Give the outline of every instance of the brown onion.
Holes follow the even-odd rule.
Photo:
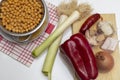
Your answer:
[[[109,52],[105,51],[101,51],[97,53],[96,56],[96,60],[98,68],[100,72],[107,72],[111,70],[113,68],[114,64],[114,60],[112,56]]]

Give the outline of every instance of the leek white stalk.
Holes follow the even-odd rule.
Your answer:
[[[48,50],[47,56],[46,56],[44,64],[42,70],[43,73],[48,76],[49,79],[50,77],[50,80],[51,80],[51,74],[52,69],[56,55],[60,44],[62,37],[62,33],[50,46]],[[60,27],[60,26],[67,18],[67,16],[65,15],[61,15],[59,20],[58,27]]]
[[[80,13],[79,12],[75,10],[66,20],[63,24],[59,25],[61,26],[57,28],[45,41],[39,46],[35,48],[32,52],[33,57],[37,57],[47,48],[54,42],[55,39],[56,41],[57,37],[59,37],[68,27],[80,17]]]

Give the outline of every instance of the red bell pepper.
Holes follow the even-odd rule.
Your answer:
[[[78,33],[70,37],[70,39],[69,39],[63,43],[60,47],[61,51],[68,56],[68,57],[72,63],[74,67],[74,68],[79,76],[79,78],[80,76],[82,80],[87,80],[94,79],[96,78],[98,74],[98,70],[96,64],[95,57],[91,48],[88,42],[85,37],[84,37],[82,33]]]
[[[82,57],[78,54],[80,54],[79,51],[79,50],[76,44],[73,40],[67,40],[63,45],[62,43],[60,50],[61,48],[62,53],[66,55],[71,62],[78,76],[83,80],[90,80],[88,76],[87,72],[85,68],[84,63]]]
[[[86,69],[89,77],[92,79],[95,79],[97,77],[98,73],[98,71],[95,58],[94,54],[91,47],[88,42],[86,38],[84,37],[82,33],[78,33],[74,35],[70,38],[70,39],[74,41],[79,49],[78,49],[80,53],[80,55],[83,59],[85,66]]]

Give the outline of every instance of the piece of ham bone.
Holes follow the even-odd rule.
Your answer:
[[[90,35],[90,31],[88,29],[85,33],[85,36],[88,41],[90,45],[94,46],[98,45],[97,41],[96,40],[97,37],[96,36],[92,36]]]
[[[111,37],[107,37],[107,38],[101,47],[102,49],[110,51],[114,51],[118,43],[118,40]]]

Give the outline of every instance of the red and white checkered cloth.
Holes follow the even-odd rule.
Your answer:
[[[56,8],[53,4],[46,2],[48,8],[49,16],[49,23],[43,35],[42,35],[37,39],[32,42],[31,42],[28,44],[24,45],[16,44],[4,39],[1,34],[0,37],[0,51],[1,51],[6,54],[13,58],[14,59],[20,62],[28,67],[31,65],[34,60],[34,59],[31,55],[32,50],[37,46],[41,44],[52,32],[55,28],[57,24],[58,20],[57,11],[56,13]]]

